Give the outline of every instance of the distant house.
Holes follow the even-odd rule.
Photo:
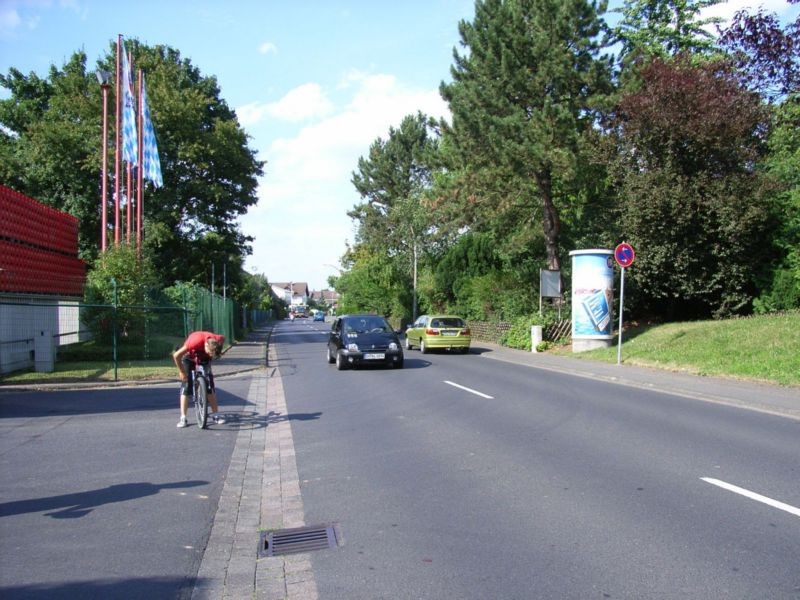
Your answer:
[[[334,290],[328,289],[316,291],[311,291],[311,299],[321,305],[325,305],[335,309],[338,305],[340,294]]]
[[[272,289],[277,298],[284,301],[288,306],[303,305],[307,305],[310,296],[307,283],[303,282],[276,282],[271,284]]]

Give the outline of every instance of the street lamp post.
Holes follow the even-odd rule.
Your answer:
[[[101,193],[102,197],[101,202],[102,209],[101,226],[101,250],[104,254],[106,250],[107,238],[107,132],[108,116],[107,106],[108,94],[110,87],[109,81],[111,76],[110,72],[103,70],[97,70],[96,75],[102,91],[103,103],[102,132],[102,178]]]

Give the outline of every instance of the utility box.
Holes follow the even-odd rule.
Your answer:
[[[601,249],[571,250],[572,264],[572,353],[610,347],[614,338],[612,329],[613,317],[612,311],[613,299],[614,251]]]
[[[55,356],[52,331],[48,330],[38,330],[34,342],[34,361],[35,371],[48,373],[54,371]]]

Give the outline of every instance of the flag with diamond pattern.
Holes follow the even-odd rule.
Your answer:
[[[152,182],[156,188],[163,186],[163,181],[159,155],[146,92],[146,88],[144,75],[142,75],[141,104],[141,114],[143,129],[143,178]]]
[[[123,43],[122,50],[123,74],[122,72],[123,91],[122,95],[123,107],[122,132],[123,146],[123,159],[132,165],[138,165],[138,146],[136,120],[136,109],[135,100],[132,92],[130,68],[126,51]]]

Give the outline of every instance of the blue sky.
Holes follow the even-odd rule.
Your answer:
[[[229,0],[215,1],[0,0],[0,72],[6,74],[11,67],[45,76],[51,64],[61,67],[76,50],[85,50],[89,70],[120,34],[149,45],[164,44],[177,49],[206,76],[216,76],[226,103],[236,110],[239,120],[251,138],[250,145],[267,164],[259,186],[259,201],[240,222],[243,232],[254,237],[253,253],[244,263],[249,272],[265,274],[270,281],[306,281],[311,289],[324,289],[355,231],[346,212],[361,200],[350,182],[358,158],[367,154],[370,144],[409,114],[420,110],[432,116],[447,117],[447,108],[437,92],[441,81],[449,81],[453,49],[458,43],[457,22],[474,17],[474,0]],[[799,10],[782,0],[759,2],[739,0],[714,7],[715,14],[728,18],[738,7],[762,5],[788,19]]]

